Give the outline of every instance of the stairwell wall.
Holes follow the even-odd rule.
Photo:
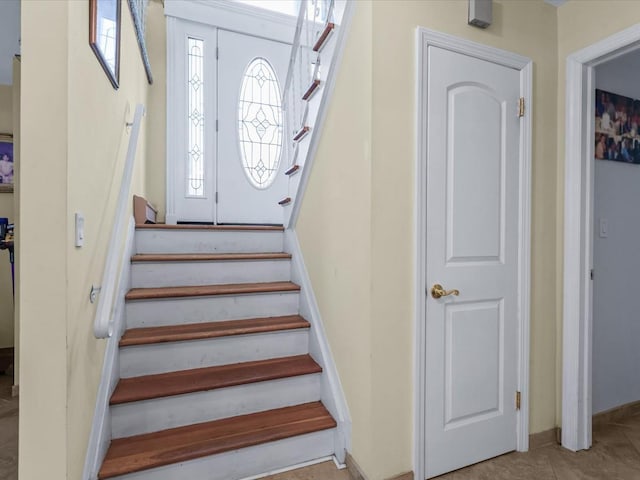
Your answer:
[[[359,1],[356,6],[343,57],[338,73],[334,90],[296,228],[304,258],[348,403],[352,420],[352,456],[369,465],[374,461],[371,457],[374,430],[373,413],[373,384],[371,330],[371,175],[372,49],[371,44],[373,7],[371,1]]]
[[[67,478],[67,407],[66,305],[67,211],[67,122],[68,108],[67,69],[69,4],[45,1],[25,2],[22,6],[21,26],[22,32],[22,108],[21,129],[22,137],[19,200],[20,248],[30,254],[19,257],[21,326],[20,345],[20,376],[19,475],[20,479]]]
[[[132,120],[136,103],[147,104],[149,87],[137,44],[127,0],[121,2],[120,88],[114,91],[88,43],[89,2],[55,2],[34,0],[23,4],[22,137],[21,214],[24,256],[21,271],[22,308],[19,476],[25,480],[45,478],[80,479],[82,473],[104,356],[106,341],[94,339],[93,326],[96,304],[90,304],[88,296],[90,287],[101,282],[129,136],[124,122]],[[143,118],[131,193],[145,195],[146,122]],[[82,212],[85,217],[85,245],[81,249],[74,246],[74,212]]]
[[[422,26],[528,56],[534,60],[532,251],[530,434],[555,427],[556,369],[556,225],[555,213],[556,173],[557,9],[541,0],[522,2],[494,1],[494,24],[484,31],[467,25],[467,1],[436,0],[425,2],[376,0],[358,2],[341,69],[297,226],[298,235],[353,419],[352,455],[370,479],[379,480],[413,469],[414,427],[414,387],[413,376],[414,346],[414,261],[415,63],[415,29]]]
[[[166,206],[166,102],[167,97],[166,86],[166,20],[162,3],[158,0],[153,0],[149,3],[147,21],[147,40],[149,47],[149,56],[154,74],[154,86],[149,91],[147,125],[149,133],[147,146],[148,150],[147,170],[145,179],[146,185],[147,200],[158,210],[158,220],[164,223]]]

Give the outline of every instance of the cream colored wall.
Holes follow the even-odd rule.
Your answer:
[[[419,25],[525,55],[534,60],[533,153],[531,361],[530,424],[531,434],[555,427],[556,369],[556,217],[556,92],[557,70],[556,41],[557,9],[539,0],[494,2],[494,24],[485,31],[466,25],[467,1],[449,0],[423,2],[378,0],[358,3],[355,18],[356,29],[350,35],[347,50],[298,224],[298,233],[353,418],[353,455],[372,480],[380,479],[413,469],[413,427],[414,289],[413,266],[415,127],[415,29]],[[371,127],[350,135],[353,128],[370,122]],[[360,70],[371,71],[371,82]],[[362,295],[353,295],[353,289],[363,290]],[[371,48],[371,64],[366,61]]]
[[[136,103],[147,103],[148,87],[127,2],[122,1],[120,89],[113,89],[88,44],[88,2],[64,2],[34,1],[23,7],[22,135],[21,214],[24,255],[21,270],[22,348],[20,449],[20,479],[56,478],[79,479],[83,468],[106,343],[93,337],[95,306],[87,299],[90,285],[100,285],[129,136],[124,122],[131,120]],[[145,194],[146,121],[144,119],[131,193]],[[83,248],[74,247],[74,215],[77,211],[85,215],[85,244]]]
[[[147,18],[147,39],[149,46],[149,55],[154,74],[154,84],[149,93],[148,137],[147,141],[148,157],[146,177],[146,199],[158,209],[159,221],[164,221],[166,205],[165,195],[166,189],[166,55],[166,23],[162,3],[158,0],[149,3],[149,14]]]
[[[363,1],[358,3],[335,88],[334,98],[330,104],[322,137],[297,226],[297,231],[327,333],[349,405],[352,418],[353,440],[352,453],[358,462],[368,465],[373,463],[372,455],[375,423],[373,419],[373,382],[371,312],[371,213],[372,133],[371,129],[372,95],[372,3]]]
[[[625,0],[571,0],[558,9],[558,75],[557,108],[558,135],[557,154],[558,161],[557,166],[558,187],[556,202],[557,229],[556,234],[556,250],[557,262],[556,281],[559,291],[558,302],[556,306],[556,317],[562,319],[563,258],[564,186],[565,125],[566,59],[568,55],[640,22],[640,6],[638,2]],[[562,320],[557,322],[557,388],[558,394],[556,399],[557,423],[561,422],[561,414],[562,350]],[[602,20],[605,15],[606,21]]]
[[[24,480],[33,480],[45,478],[66,479],[67,467],[67,298],[67,179],[68,47],[68,3],[34,0],[22,4],[22,61],[21,178],[19,219],[22,251],[29,252],[20,258],[21,288],[23,294],[20,298],[21,319],[20,356],[19,477]]]
[[[69,15],[69,96],[68,112],[69,134],[67,206],[67,339],[68,385],[67,398],[68,418],[67,479],[79,479],[83,468],[97,392],[100,381],[105,341],[94,339],[93,326],[96,306],[88,301],[89,286],[100,284],[114,215],[129,138],[124,122],[131,121],[136,104],[148,104],[148,85],[127,2],[122,0],[120,76],[120,88],[114,91],[87,43],[88,2],[70,2]],[[147,115],[143,120],[138,147],[131,194],[145,195],[145,172]],[[79,249],[73,246],[74,229],[73,214],[81,211],[85,217],[85,246]]]
[[[0,85],[0,133],[13,133],[13,121],[12,102],[13,87],[10,85]]]
[[[10,266],[9,261],[9,255],[7,251],[0,251],[0,348],[14,346],[14,324],[13,303]],[[13,88],[9,85],[0,85],[0,133],[13,133]],[[0,217],[7,217],[11,223],[15,220],[14,216],[13,193],[0,193]]]

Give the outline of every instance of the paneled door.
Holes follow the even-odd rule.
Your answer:
[[[430,478],[516,449],[517,433],[516,392],[518,384],[518,318],[520,185],[520,121],[518,113],[521,71],[430,45],[426,54],[427,81],[426,206],[426,346],[425,387],[426,477]]]
[[[286,152],[284,117],[282,106],[282,92],[286,78],[292,45],[222,30],[218,31],[219,56],[218,65],[218,125],[217,218],[218,223],[262,224],[283,224],[283,209],[278,203],[287,193],[288,183],[282,159]]]

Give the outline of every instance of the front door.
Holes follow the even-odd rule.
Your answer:
[[[219,122],[218,141],[218,206],[217,223],[266,224],[283,224],[283,209],[278,203],[287,193],[288,183],[281,160],[284,155],[284,117],[282,107],[282,92],[286,78],[291,50],[291,45],[219,29],[218,38],[219,53],[218,70],[218,118]]]
[[[167,221],[225,224],[283,224],[283,213],[279,201],[287,195],[288,183],[283,171],[287,145],[284,136],[285,129],[282,96],[292,45],[188,22],[181,22],[176,26],[175,45],[175,84],[169,99],[175,107],[169,119],[170,147],[168,151],[169,196]]]
[[[520,93],[520,71],[434,46],[429,46],[427,54],[427,94],[426,257],[426,406],[426,469],[428,478],[472,464],[516,449],[516,395],[518,376],[518,303],[520,123],[517,112]]]

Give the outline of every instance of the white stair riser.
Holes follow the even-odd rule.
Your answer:
[[[208,322],[249,318],[268,317],[298,314],[299,296],[298,292],[276,292],[272,293],[239,295],[225,295],[205,297],[188,297],[129,301],[126,305],[126,315],[128,328],[146,327]]]
[[[283,258],[282,260],[221,261],[181,262],[139,262],[132,265],[131,276],[132,288],[143,288],[204,285],[234,283],[245,283],[283,281],[290,281],[291,261]]]
[[[333,439],[334,429],[330,429],[255,446],[201,458],[189,461],[116,477],[112,480],[167,480],[186,479],[209,480],[239,480],[266,472],[278,470],[304,462],[332,455],[334,450]]]
[[[144,229],[137,230],[135,240],[137,253],[249,253],[253,252],[260,253],[283,252],[284,233],[280,231],[224,231],[202,230],[162,230]]]
[[[113,438],[120,438],[203,422],[317,401],[320,399],[320,374],[318,373],[206,391],[111,406],[112,432]]]
[[[243,335],[201,340],[178,342],[171,342],[120,348],[120,377],[125,378],[184,370],[206,367],[239,363],[304,354],[308,353],[308,329],[298,329],[260,334]]]

